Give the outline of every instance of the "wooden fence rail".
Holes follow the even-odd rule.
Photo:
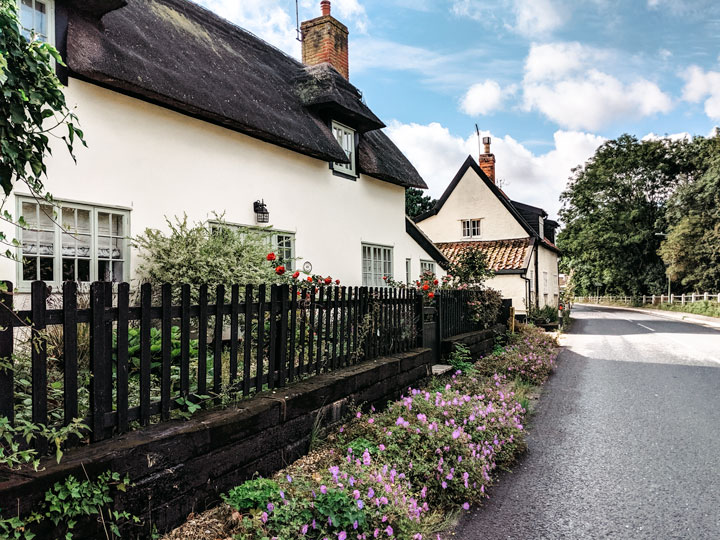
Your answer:
[[[281,388],[291,382],[381,356],[398,353],[422,346],[428,300],[419,292],[407,289],[358,287],[278,285],[198,287],[144,284],[134,293],[127,283],[94,282],[83,293],[73,281],[64,283],[61,294],[49,295],[47,284],[38,281],[31,284],[29,309],[13,310],[13,284],[5,281],[5,290],[0,292],[0,417],[6,416],[12,425],[23,419],[36,424],[60,426],[80,417],[91,429],[90,441],[103,440],[137,427],[163,421],[207,403],[211,404],[246,397],[266,389]],[[481,325],[469,319],[469,291],[442,290],[436,293],[432,317],[439,340],[479,329]],[[47,441],[35,441],[36,449],[45,452]]]
[[[32,283],[29,310],[13,311],[11,282],[0,296],[0,363],[0,414],[14,423],[21,399],[30,398],[31,410],[22,409],[26,419],[36,424],[69,423],[76,418],[85,418],[95,442],[129,430],[134,422],[140,425],[169,419],[173,410],[187,408],[189,402],[216,401],[225,396],[246,396],[264,389],[273,389],[310,375],[330,371],[367,359],[408,350],[418,345],[416,314],[418,303],[414,290],[343,287],[300,288],[286,285],[231,287],[228,301],[222,284],[211,290],[204,285],[197,288],[197,302],[191,304],[191,287],[162,285],[159,291],[144,283],[137,294],[131,295],[129,284],[92,283],[89,290],[89,308],[78,308],[78,284],[69,281],[63,285],[61,308],[48,308],[48,289],[42,281]],[[16,395],[21,358],[29,365],[30,395]],[[51,331],[56,338],[50,351],[48,335]],[[26,338],[26,345],[17,345],[19,335]]]

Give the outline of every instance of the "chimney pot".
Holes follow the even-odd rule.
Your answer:
[[[320,4],[322,12],[322,16],[329,16],[331,13],[331,4],[330,0],[322,0]]]
[[[481,169],[490,179],[495,184],[495,156],[491,152],[491,138],[489,137],[483,137],[482,141],[484,145],[484,153],[479,156],[479,164]]]

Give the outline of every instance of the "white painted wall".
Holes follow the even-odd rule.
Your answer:
[[[517,314],[522,314],[526,313],[526,290],[525,281],[521,275],[513,274],[503,274],[494,276],[485,283],[489,287],[500,291],[504,299],[510,298]]]
[[[497,198],[473,169],[469,168],[466,172],[437,215],[427,218],[417,224],[435,243],[462,241],[462,228],[461,221],[467,219],[482,219],[482,234],[480,240],[494,240],[518,238],[526,238],[528,234],[507,209]]]
[[[394,278],[405,281],[405,258],[411,258],[419,274],[420,259],[431,259],[405,232],[404,188],[363,175],[352,181],[333,175],[326,163],[187,116],[71,78],[66,93],[68,104],[74,106],[90,148],[78,148],[76,166],[61,144],[47,161],[48,171],[47,189],[57,198],[102,205],[130,207],[131,235],[137,235],[147,228],[166,229],[165,216],[180,216],[185,212],[192,222],[212,218],[213,212],[224,213],[228,222],[254,225],[253,200],[264,199],[270,213],[270,223],[275,229],[296,232],[296,255],[313,263],[313,272],[340,279],[346,285],[361,285],[361,242],[375,243],[394,247]],[[0,257],[0,278],[18,282],[17,263]],[[131,252],[131,277],[138,263],[138,253]],[[15,201],[12,195],[5,205],[15,213]],[[17,234],[5,224],[6,231],[12,238]]]
[[[540,306],[548,305],[557,306],[559,301],[558,260],[557,253],[541,245],[538,249],[539,256],[538,260],[539,282],[540,298],[539,296]],[[544,278],[544,273],[547,273],[547,287],[545,287]]]

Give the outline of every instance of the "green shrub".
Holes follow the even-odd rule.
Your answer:
[[[249,510],[258,509],[265,510],[268,504],[273,504],[278,502],[281,498],[280,488],[275,481],[263,478],[256,478],[245,483],[230,490],[227,495],[223,495],[223,500],[230,506],[241,512]]]
[[[450,354],[448,360],[455,372],[460,371],[464,373],[467,373],[474,370],[470,349],[465,345],[461,343],[456,343],[454,349]]]

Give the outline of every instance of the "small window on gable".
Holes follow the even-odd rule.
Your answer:
[[[471,220],[462,220],[462,232],[463,238],[481,238],[481,219],[473,219]]]
[[[54,45],[54,0],[18,0],[19,15],[23,36],[29,40],[33,38]]]
[[[357,176],[356,169],[355,130],[348,127],[337,122],[333,121],[332,126],[333,134],[347,155],[350,163],[333,163],[332,167],[334,171],[353,176]]]

